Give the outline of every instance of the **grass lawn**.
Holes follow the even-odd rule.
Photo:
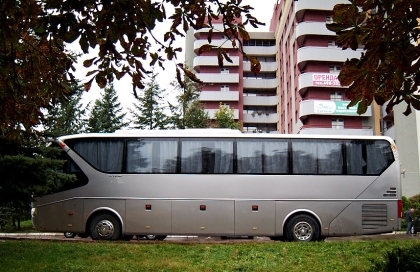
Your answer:
[[[297,243],[286,242],[264,243],[206,244],[170,244],[163,242],[147,244],[116,242],[98,242],[88,243],[68,241],[0,240],[0,271],[16,271],[305,271],[370,271],[373,267],[373,261],[385,260],[388,251],[398,248],[406,248],[420,244],[419,240],[404,240],[353,242],[331,242]]]

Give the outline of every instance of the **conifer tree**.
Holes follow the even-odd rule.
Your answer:
[[[134,108],[131,112],[133,116],[133,121],[135,128],[144,129],[166,129],[168,124],[169,120],[168,116],[164,112],[165,108],[163,104],[164,95],[162,90],[157,82],[157,74],[153,73],[151,76],[150,80],[147,84],[143,94],[136,98],[137,102],[133,104]]]
[[[83,88],[79,85],[75,85],[73,88],[74,91],[72,95],[66,97],[62,96],[59,100],[57,104],[52,105],[48,110],[48,115],[47,113],[46,119],[43,123],[44,129],[44,135],[48,137],[55,137],[65,135],[75,134],[83,132],[86,128],[87,122],[86,112],[89,105],[85,106],[81,103],[83,92]]]
[[[126,114],[122,112],[121,104],[118,101],[118,97],[113,85],[112,83],[109,87],[106,87],[101,99],[97,99],[94,104],[89,116],[87,131],[97,133],[110,133],[127,126],[129,124],[123,120]]]
[[[2,137],[0,140],[0,171],[2,174],[0,181],[0,211],[1,225],[12,221],[18,223],[18,230],[20,221],[29,219],[30,204],[33,196],[40,196],[53,192],[58,188],[58,184],[62,185],[74,181],[75,176],[62,173],[55,170],[62,168],[64,161],[60,160],[60,154],[61,150],[53,148],[47,148],[42,139],[26,138],[23,144],[18,143]]]
[[[205,112],[204,106],[200,104],[197,100],[200,94],[201,88],[198,84],[185,76],[181,86],[178,80],[171,83],[171,84],[178,93],[176,97],[176,103],[172,104],[173,103],[168,102],[170,110],[172,115],[170,118],[170,123],[174,128],[178,128],[182,129],[187,128],[203,128],[208,127],[210,123],[210,119],[208,113]]]

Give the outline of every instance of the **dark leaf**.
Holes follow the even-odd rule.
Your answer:
[[[211,49],[216,48],[216,46],[208,44],[206,44],[202,45],[199,49],[198,53],[200,56],[203,52],[207,51],[210,51]]]
[[[83,66],[87,68],[91,66],[93,62],[97,59],[95,56],[94,58],[86,60],[83,62]]]
[[[177,68],[176,67],[176,72],[177,80],[179,84],[181,87],[182,88],[186,87],[185,86],[185,85],[181,77],[181,74],[179,69]]]

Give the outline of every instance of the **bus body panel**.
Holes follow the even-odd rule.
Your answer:
[[[172,200],[172,234],[189,235],[234,235],[234,201],[224,200],[215,201],[213,200]]]
[[[126,199],[126,221],[124,234],[133,235],[139,234],[144,235],[154,234],[155,235],[165,235],[172,232],[172,222],[171,218],[172,214],[172,201],[168,200],[144,199]]]
[[[62,202],[55,202],[53,203],[48,203],[47,205],[39,206],[37,208],[36,215],[33,219],[33,223],[36,229],[42,231],[53,231],[51,232],[57,231],[61,232],[63,228],[62,219]]]
[[[258,200],[235,200],[235,235],[240,236],[259,236],[257,235],[274,236],[275,234],[275,201],[273,200],[264,201]]]
[[[72,199],[63,201],[62,208],[62,219],[64,230],[60,230],[64,232],[84,233],[85,231],[84,226],[85,228],[84,215],[84,200],[80,198],[75,198],[77,199]]]
[[[334,219],[329,226],[330,236],[346,236],[350,235],[373,234],[395,231],[399,229],[396,215],[398,210],[397,205],[394,201],[386,201],[372,200],[368,201],[355,201]],[[360,218],[354,218],[354,214],[360,214]]]

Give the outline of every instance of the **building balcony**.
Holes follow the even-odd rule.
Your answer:
[[[276,54],[276,46],[244,46],[243,48],[245,53],[252,56],[275,56]]]
[[[307,47],[302,47],[297,50],[297,60],[299,65],[302,66],[302,62],[303,63],[310,61],[336,62],[344,62],[348,59],[356,58],[360,58],[363,51],[362,49],[354,51],[349,49],[347,50],[343,50],[337,47]]]
[[[244,96],[243,98],[243,102],[244,106],[276,106],[278,103],[278,97],[276,96]]]
[[[239,101],[239,91],[201,91],[198,101]]]
[[[298,133],[299,134],[328,135],[359,135],[372,136],[373,134],[373,130],[371,127],[353,128],[343,128],[345,127],[339,128],[331,128],[307,126],[303,126]]]
[[[349,101],[342,101],[320,100],[305,100],[300,102],[300,118],[310,115],[318,115],[341,116],[359,116],[368,117],[372,116],[372,110],[370,105],[364,114],[360,115],[357,112],[357,105],[347,109],[347,105],[351,102]]]
[[[262,124],[277,123],[278,121],[278,117],[277,113],[271,113],[267,114],[263,112],[254,112],[252,113],[244,113],[243,118],[243,122],[245,123]]]
[[[305,36],[310,35],[335,36],[334,37],[336,36],[335,32],[331,31],[326,28],[326,22],[302,22],[298,24],[297,23],[295,34],[296,37],[299,41],[304,39]],[[301,45],[302,41],[298,43]]]
[[[270,72],[277,71],[277,63],[275,62],[260,62],[261,66],[261,68],[260,72]],[[251,70],[250,62],[248,61],[244,61],[243,64],[243,71],[246,72],[250,72]]]
[[[302,12],[306,10],[332,10],[335,5],[338,4],[342,4],[344,0],[325,0],[321,1],[305,0],[298,0],[300,1],[295,1],[295,6],[294,4],[295,9],[295,13]]]
[[[277,80],[278,79],[269,79],[251,78],[247,78],[243,80],[243,87],[245,88],[264,89],[270,89],[277,88],[278,85]]]
[[[200,66],[219,66],[217,56],[198,56],[194,58],[193,63],[194,68]],[[230,57],[233,63],[231,63],[225,60],[224,61],[223,63],[225,67],[239,66],[239,57],[238,56],[234,56]]]
[[[300,90],[304,90],[309,87],[321,87],[342,88],[348,88],[345,86],[341,86],[341,84],[337,78],[339,74],[337,72],[336,74],[332,73],[316,73],[310,72],[308,73],[304,73],[299,75],[298,80],[298,87],[301,94],[302,96],[303,92]]]
[[[196,75],[199,79],[205,83],[239,83],[239,74],[235,73],[228,73],[224,74],[218,73],[197,73]]]
[[[204,110],[208,113],[210,118],[213,119],[215,118],[215,112],[220,110],[218,109],[206,109]],[[239,111],[238,109],[234,109],[234,119],[239,119]]]

